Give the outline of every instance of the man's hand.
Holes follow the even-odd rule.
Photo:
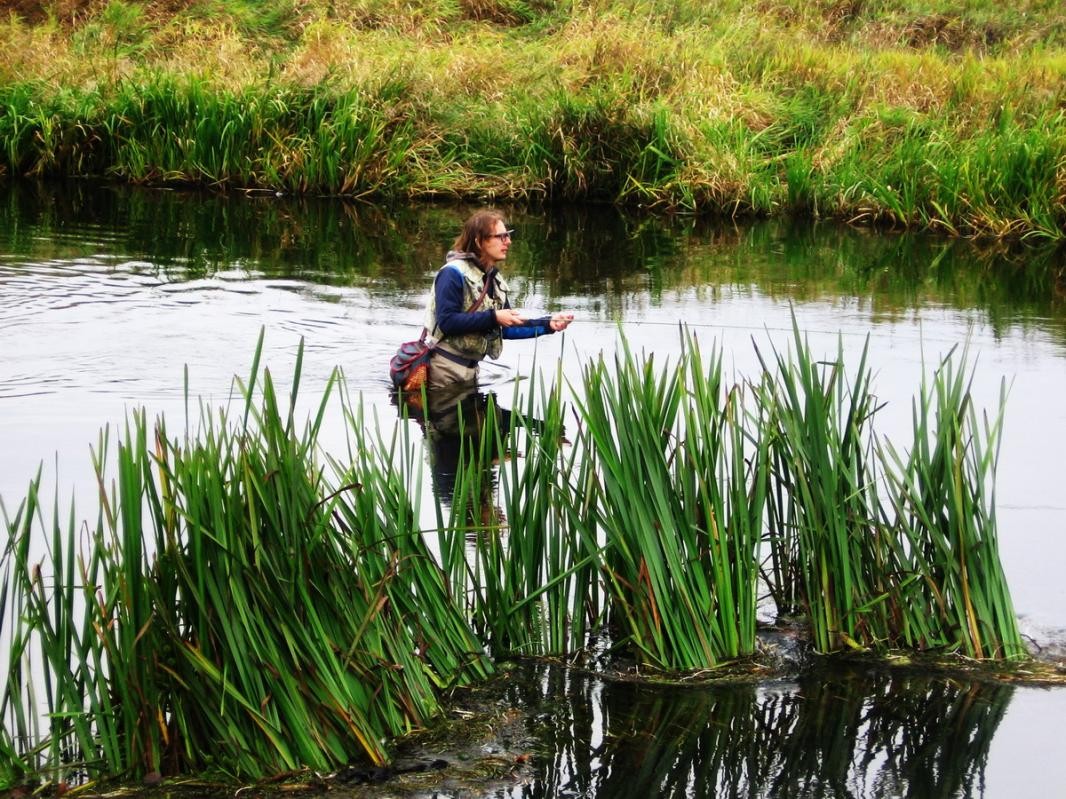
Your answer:
[[[497,323],[500,327],[510,327],[524,324],[524,319],[518,311],[511,309],[500,309],[495,311],[495,315]]]
[[[558,312],[553,314],[550,323],[551,330],[558,332],[563,330],[574,320],[574,315],[571,313]]]

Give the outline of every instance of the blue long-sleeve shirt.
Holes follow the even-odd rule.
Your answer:
[[[499,327],[494,310],[483,310],[467,311],[465,307],[465,281],[459,269],[443,268],[437,275],[434,285],[437,324],[445,337],[474,333],[486,333]],[[550,316],[524,325],[501,328],[503,339],[525,339],[556,332],[550,328]],[[494,278],[489,288],[489,294],[495,297],[495,283]],[[511,308],[507,300],[503,307]]]

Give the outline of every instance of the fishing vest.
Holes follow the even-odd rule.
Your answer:
[[[437,326],[436,311],[436,292],[431,291],[426,310],[424,325],[429,334],[428,338],[461,356],[473,360],[480,360],[487,356],[496,359],[502,351],[502,334],[499,326],[484,332],[474,332],[451,336],[444,336]],[[453,257],[446,262],[442,269],[458,269],[464,278],[463,311],[467,310],[476,302],[482,291],[485,274],[473,261]],[[509,288],[497,272],[495,279],[495,297],[490,289],[476,310],[481,311],[502,309],[506,306]]]

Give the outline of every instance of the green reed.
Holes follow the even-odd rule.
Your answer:
[[[724,379],[719,348],[704,357],[694,335],[683,333],[676,363],[634,354],[624,340],[612,363],[602,356],[586,364],[566,403],[561,370],[547,388],[534,378],[515,393],[509,417],[491,397],[463,419],[462,452],[450,511],[437,507],[437,554],[427,547],[422,525],[420,461],[403,423],[386,439],[332,376],[306,424],[296,423],[302,348],[286,403],[257,357],[234,408],[200,407],[199,427],[172,438],[164,421],[131,412],[118,443],[111,477],[111,432],[104,430],[94,452],[100,510],[92,525],[39,502],[39,474],[6,526],[0,569],[0,627],[7,653],[0,703],[0,776],[11,782],[26,774],[141,774],[210,768],[242,777],[389,757],[384,741],[426,724],[439,711],[442,690],[492,673],[491,655],[582,655],[605,625],[616,654],[669,672],[705,669],[754,654],[760,579],[782,614],[805,614],[816,651],[912,649],[957,652],[987,660],[1025,657],[998,553],[993,485],[1003,409],[979,420],[965,372],[948,357],[923,384],[914,404],[913,441],[887,442],[873,428],[878,406],[865,350],[851,372],[841,355],[818,361],[797,327],[789,348],[763,360],[758,378],[731,385]],[[322,453],[318,440],[336,394],[345,425],[346,453]]]
[[[853,141],[847,152],[808,189],[825,208],[839,203],[842,194],[857,198],[855,213],[902,225],[938,228],[953,234],[1023,235],[1032,238],[1054,238],[1062,220],[1062,205],[1053,188],[1054,168],[1066,151],[1060,134],[1066,119],[1062,112],[1043,113],[1035,120],[1017,120],[1009,110],[1004,110],[973,134],[962,134],[951,127],[949,120],[933,120],[911,114],[884,112],[865,123],[869,137],[882,140],[876,149]]]
[[[714,353],[706,370],[694,340],[684,349],[679,366],[657,369],[652,358],[640,361],[626,346],[610,369],[603,358],[585,367],[577,408],[583,427],[580,439],[597,466],[599,492],[595,522],[604,542],[601,566],[613,621],[644,660],[663,669],[680,670],[704,668],[751,653],[754,648],[757,568],[765,478],[765,445],[759,441],[753,458],[745,459],[747,435],[738,390],[723,391],[720,353]]]
[[[972,657],[1017,658],[1025,654],[1005,577],[1000,566],[994,496],[994,481],[1006,391],[1002,387],[998,413],[978,418],[965,369],[947,360],[921,386],[913,408],[914,437],[909,453],[902,453],[890,442],[883,443],[882,458],[896,468],[887,471],[893,508],[914,562],[912,571],[921,578],[914,583],[913,612],[916,622],[906,642],[911,646],[950,645]]]
[[[777,571],[798,573],[816,648],[828,652],[846,645],[864,645],[887,638],[883,605],[870,602],[884,593],[884,582],[894,578],[890,553],[885,551],[881,522],[875,513],[876,475],[865,430],[875,409],[864,350],[854,377],[848,383],[841,353],[835,361],[817,363],[797,330],[791,362],[783,353],[776,353],[775,390],[769,423],[773,426],[773,487],[774,554],[798,558],[796,566],[777,563]],[[777,593],[786,597],[793,588],[776,586]]]
[[[873,426],[878,407],[865,351],[850,375],[840,351],[829,361],[818,361],[797,329],[790,347],[764,362],[760,378],[726,389],[717,351],[706,367],[694,338],[685,336],[678,364],[660,364],[623,348],[611,366],[602,358],[587,365],[575,393],[573,442],[562,459],[550,435],[516,437],[539,412],[530,398],[523,419],[500,431],[489,412],[468,445],[442,547],[447,571],[496,654],[561,654],[581,651],[579,620],[610,622],[616,645],[667,671],[700,669],[751,654],[755,645],[759,579],[782,615],[804,615],[816,650],[956,649],[975,657],[1015,657],[1023,654],[995,545],[994,516],[989,509],[992,456],[999,425],[975,431],[965,419],[965,394],[939,389],[936,416],[916,426],[915,436],[935,438],[965,423],[969,467],[940,477],[929,471],[945,459],[922,444],[907,449],[909,462],[877,436]],[[936,515],[919,489],[948,498],[947,478],[955,480],[953,513]],[[493,465],[496,460],[503,508],[494,506]],[[967,578],[967,566],[978,560],[982,578]],[[546,419],[558,419],[553,393]]]
[[[162,419],[151,427],[141,412],[132,414],[117,452],[117,479],[106,482],[107,437],[94,456],[100,483],[100,518],[80,550],[73,513],[68,527],[53,524],[47,564],[32,566],[26,553],[40,519],[35,489],[8,529],[4,588],[20,605],[13,629],[2,708],[15,733],[7,744],[36,772],[80,767],[90,773],[140,774],[212,768],[234,775],[255,776],[308,766],[329,769],[356,759],[387,760],[384,741],[427,723],[439,710],[440,691],[454,683],[487,676],[491,668],[464,619],[447,597],[447,587],[420,534],[404,482],[386,469],[387,454],[375,453],[362,428],[351,430],[353,445],[362,455],[339,472],[340,484],[326,482],[315,444],[333,386],[328,384],[314,418],[301,433],[294,419],[301,351],[288,408],[280,403],[268,371],[261,382],[262,404],[254,405],[255,369],[237,416],[203,407],[196,438],[170,439]],[[43,687],[46,718],[42,723],[33,695]]]
[[[481,414],[464,416],[459,431],[462,449],[449,520],[439,528],[444,571],[451,575],[456,595],[465,597],[475,628],[481,631],[492,654],[556,655],[581,652],[598,618],[599,598],[595,547],[588,551],[581,536],[581,523],[589,513],[588,502],[574,506],[574,486],[588,480],[591,464],[579,461],[579,449],[568,444],[564,423],[565,406],[561,398],[562,377],[558,374],[553,388],[547,391],[533,379],[524,408],[517,408],[504,414],[491,396]]]
[[[778,353],[774,370],[764,364],[775,392],[768,423],[774,428],[769,517],[773,558],[771,590],[781,612],[806,611],[817,650],[904,648],[958,650],[971,657],[1015,658],[1025,655],[998,554],[992,488],[1003,401],[995,420],[978,425],[967,384],[948,358],[934,374],[932,389],[924,382],[914,410],[914,438],[910,448],[901,448],[878,437],[871,423],[878,408],[864,352],[853,378],[845,379],[842,352],[832,361],[816,363],[796,328],[791,358]],[[971,576],[969,566],[975,561],[978,576]]]
[[[162,76],[156,81],[124,87],[111,107],[99,109],[102,138],[116,148],[107,171],[136,182],[175,180],[221,185],[265,187],[297,192],[318,191],[349,195],[394,192],[402,182],[397,168],[411,154],[410,124],[396,113],[404,87],[385,84],[375,92],[324,93],[292,87],[280,92],[266,92],[254,86],[237,91],[216,89],[195,78],[180,80]]]

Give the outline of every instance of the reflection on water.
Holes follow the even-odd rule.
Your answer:
[[[1015,690],[1008,686],[878,671],[841,670],[812,672],[798,681],[766,686],[656,688],[627,682],[610,682],[552,667],[542,667],[535,676],[516,680],[509,700],[530,712],[538,761],[536,781],[508,795],[528,799],[569,796],[626,799],[653,797],[983,797],[991,744]],[[1010,764],[995,762],[999,770]]]
[[[234,375],[246,375],[261,327],[266,329],[265,360],[276,378],[290,375],[300,339],[306,342],[302,390],[310,405],[336,365],[382,424],[395,424],[385,365],[398,344],[417,336],[429,283],[468,208],[447,206],[386,209],[328,201],[210,196],[97,187],[82,182],[57,186],[11,185],[0,190],[0,497],[11,510],[40,463],[52,464],[63,500],[74,493],[80,514],[91,514],[96,492],[88,466],[88,448],[101,426],[142,405],[182,426],[186,370],[192,401],[226,402]],[[679,323],[717,339],[741,376],[754,361],[752,341],[788,334],[793,314],[814,345],[834,352],[840,336],[847,360],[870,338],[870,357],[889,430],[894,419],[909,427],[909,404],[925,362],[966,343],[977,361],[974,395],[994,403],[1002,377],[1012,382],[997,484],[1001,551],[1016,607],[1041,642],[1061,649],[1066,634],[1061,454],[1066,448],[1066,388],[1066,264],[1062,251],[977,248],[965,241],[776,222],[740,227],[685,218],[626,216],[609,210],[517,209],[511,218],[518,232],[505,267],[526,310],[573,309],[579,318],[566,335],[505,350],[491,389],[502,406],[512,401],[510,379],[547,365],[574,379],[587,358],[616,347],[620,325],[634,347],[668,357],[677,353]],[[908,676],[818,673],[796,684],[693,690],[639,688],[555,671],[522,689],[513,701],[538,705],[549,765],[539,781],[514,796],[981,796],[983,779],[1016,796],[1034,775],[1066,783],[1058,725],[1066,710],[1062,697]],[[442,408],[425,435],[438,496],[449,496],[459,458]],[[1060,751],[1025,770],[1008,766],[1056,745]],[[469,418],[476,418],[488,400],[470,397]],[[1041,750],[1027,741],[1032,729],[1043,729]]]
[[[1026,321],[1051,328],[1066,341],[1066,255],[1060,250],[998,245],[977,248],[967,241],[787,222],[740,227],[688,218],[630,217],[609,209],[564,209],[513,211],[518,234],[506,269],[522,278],[525,292],[549,298],[584,298],[591,307],[616,315],[639,306],[654,307],[673,294],[694,294],[708,300],[756,291],[775,300],[809,301],[829,297],[867,303],[874,320],[905,316],[922,307],[982,308],[994,328]],[[6,269],[14,258],[23,271],[66,278],[80,271],[102,271],[115,278],[115,284],[190,281],[206,278],[288,278],[320,286],[362,286],[382,291],[389,298],[418,309],[427,277],[437,265],[468,208],[449,206],[389,209],[325,200],[284,200],[269,196],[228,198],[105,187],[80,182],[58,186],[9,185],[0,196],[0,233]]]
[[[432,493],[443,508],[452,508],[458,475],[465,468],[473,468],[474,464],[490,464],[502,454],[498,450],[499,437],[490,429],[486,432],[486,423],[491,417],[499,420],[500,429],[507,430],[511,423],[511,411],[499,406],[497,396],[479,391],[477,384],[459,384],[427,391],[423,397],[414,395],[402,400],[402,411],[421,429],[432,482]],[[493,495],[498,481],[495,470],[490,467],[486,473],[477,475],[467,482],[476,488],[478,496],[467,498],[469,518],[456,521],[460,524],[481,527],[490,525],[496,512]]]

